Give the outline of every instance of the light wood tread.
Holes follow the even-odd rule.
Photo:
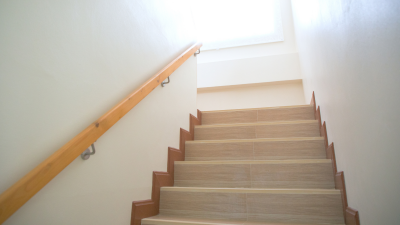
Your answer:
[[[250,123],[260,122],[277,121],[287,121],[310,120],[314,120],[315,118],[314,108],[309,105],[301,105],[303,106],[287,107],[261,108],[238,110],[209,111],[202,114],[202,125],[225,124]]]
[[[222,220],[202,219],[198,218],[194,219],[186,218],[173,217],[161,215],[157,215],[157,216],[150,217],[148,218],[142,219],[142,225],[176,225],[174,224],[183,225],[310,225],[308,224],[301,224],[275,223],[258,222],[227,220]],[[343,224],[329,224],[332,225],[345,225]],[[312,224],[315,225],[323,225],[321,224]],[[326,225],[328,224],[323,224]]]
[[[184,143],[188,144],[192,144],[211,143],[234,143],[253,142],[280,142],[299,141],[313,141],[317,140],[322,141],[324,140],[324,137],[292,137],[288,138],[267,138],[247,139],[231,139],[211,140],[199,140],[187,141]]]
[[[297,159],[326,159],[326,154],[324,142],[324,138],[317,135],[313,137],[297,137],[293,135],[292,137],[275,137],[271,138],[265,137],[248,137],[241,139],[233,137],[230,137],[226,139],[220,138],[212,140],[208,139],[201,140],[187,141],[185,143],[186,148],[185,153],[185,161],[211,161],[215,160],[219,161],[228,160],[274,160]]]
[[[207,128],[226,127],[232,127],[251,126],[255,126],[272,125],[276,125],[295,124],[317,124],[318,122],[318,120],[297,120],[293,121],[283,121],[265,122],[245,123],[226,124],[222,124],[202,125],[196,125],[195,127],[196,129],[203,128]]]
[[[161,187],[161,192],[200,192],[205,193],[203,192],[212,193],[253,193],[276,194],[301,194],[306,195],[304,194],[333,195],[341,195],[340,190],[334,189],[271,189],[249,188],[213,188],[193,187]]]
[[[236,109],[222,110],[204,111],[201,112],[204,113],[206,114],[209,113],[213,113],[230,112],[244,111],[261,110],[278,109],[296,108],[313,107],[312,105],[292,105],[288,106],[280,106],[272,107],[254,108]]]
[[[299,159],[291,160],[287,159],[289,160],[236,160],[206,161],[175,161],[175,165],[187,165],[206,164],[318,164],[325,163],[330,164],[332,163],[331,159]]]

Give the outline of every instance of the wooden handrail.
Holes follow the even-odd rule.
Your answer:
[[[89,126],[45,160],[21,179],[0,195],[0,225],[5,221],[24,204],[49,182],[82,153],[86,149],[93,143],[129,111],[135,106],[168,77],[203,45],[200,43],[196,43],[151,78],[110,110]]]

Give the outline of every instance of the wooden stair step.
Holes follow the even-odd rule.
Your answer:
[[[226,188],[162,187],[160,199],[160,216],[166,216],[196,219],[218,219],[237,220],[253,222],[284,223],[302,223],[306,224],[311,223],[344,224],[342,203],[340,190],[330,189],[266,189],[244,188]]]
[[[181,187],[208,187],[251,188],[322,188],[331,189],[335,188],[332,165],[331,159],[309,159],[307,160],[266,160],[222,161],[175,161],[174,186]]]
[[[203,125],[195,126],[194,130],[194,140],[210,140],[233,139],[244,139],[267,138],[301,137],[316,137],[320,136],[319,126],[317,120],[301,120],[297,121],[285,121],[273,122],[253,123],[231,124],[207,125]]]
[[[161,216],[159,215],[153,217],[142,219],[142,225],[242,225],[246,222],[240,221],[217,220],[199,219],[177,218],[175,217]]]
[[[310,225],[308,224],[296,224],[290,223],[292,224],[284,223],[286,224],[278,223],[252,222],[247,221],[227,220],[221,220],[199,219],[193,219],[174,217],[164,216],[156,215],[158,216],[151,217],[144,219],[142,219],[142,225]],[[312,224],[315,225],[327,225],[325,224]],[[337,225],[345,225],[343,224],[334,224]]]
[[[215,140],[208,140],[186,141],[185,160],[188,161],[224,160],[269,160],[292,159],[325,159],[326,155],[323,137],[303,137],[301,138],[270,138],[248,139],[237,139]]]
[[[263,122],[270,121],[279,121],[302,120],[315,120],[314,110],[313,106],[309,105],[299,105],[295,106],[289,106],[273,107],[263,108],[241,109],[226,110],[210,111],[202,111],[202,125],[217,124],[245,123]]]

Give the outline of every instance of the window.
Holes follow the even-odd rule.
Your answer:
[[[284,40],[280,11],[279,0],[195,0],[192,8],[193,16],[199,39],[204,43],[202,49],[206,50],[264,43],[275,42]]]

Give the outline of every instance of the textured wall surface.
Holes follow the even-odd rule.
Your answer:
[[[36,0],[32,1],[0,1],[0,181],[0,193],[5,190],[134,90],[193,44],[196,40],[190,9],[186,1],[164,0],[109,1],[101,0],[81,0],[61,1]],[[192,57],[171,75],[171,83],[162,89],[160,85],[95,143],[97,153],[86,161],[78,158],[3,224],[9,225],[14,224],[130,224],[131,201],[150,198],[153,170],[166,171],[167,146],[179,147],[179,127],[189,129],[189,113],[196,114],[196,81],[197,59]]]
[[[304,80],[304,88],[306,99],[310,98],[313,90],[316,94],[316,101],[321,107],[322,119],[327,121],[328,140],[335,142],[335,146],[338,170],[344,170],[349,205],[359,211],[361,224],[366,225],[384,224],[389,225],[399,224],[400,218],[399,210],[400,206],[400,165],[397,161],[400,157],[399,145],[400,119],[399,89],[400,81],[400,1],[394,0],[362,0],[354,1],[340,0],[336,1],[326,0],[308,0],[300,1],[292,0],[297,43]]]

